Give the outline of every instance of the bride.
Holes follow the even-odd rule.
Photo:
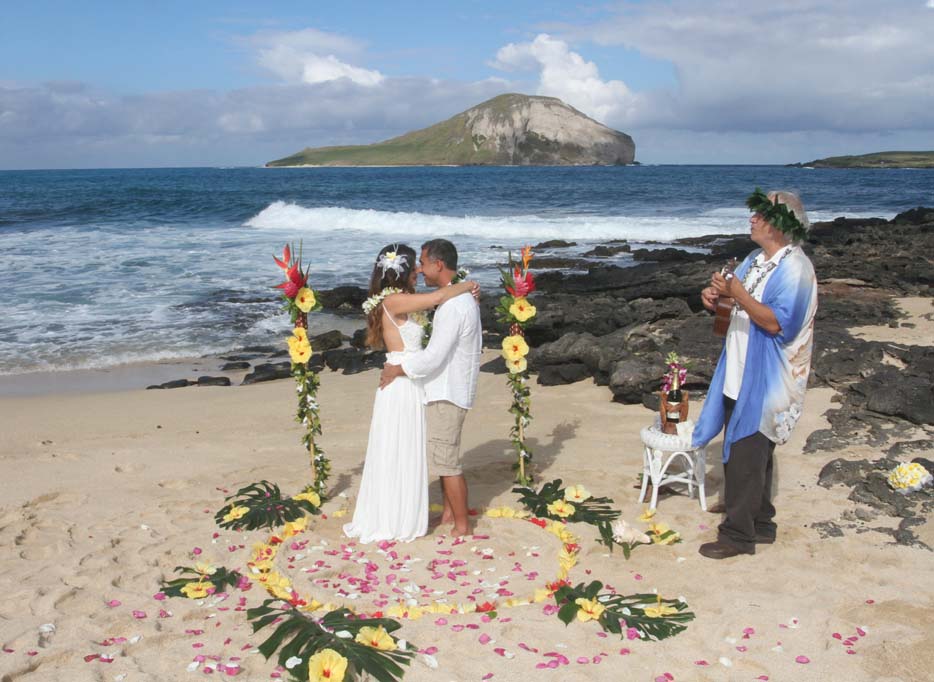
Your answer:
[[[346,536],[359,538],[363,543],[385,540],[411,540],[426,533],[428,524],[428,477],[427,473],[425,411],[421,381],[401,377],[376,393],[362,479],[352,522],[342,527]],[[367,346],[387,350],[387,363],[399,364],[405,354],[421,350],[427,318],[421,311],[431,309],[456,296],[474,291],[477,286],[474,282],[463,282],[422,294],[414,294],[418,272],[415,250],[405,245],[388,245],[379,252],[371,277],[368,300],[363,304],[367,319]]]

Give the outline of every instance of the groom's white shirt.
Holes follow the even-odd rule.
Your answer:
[[[470,409],[475,399],[482,346],[482,336],[479,307],[473,296],[468,293],[454,297],[438,307],[434,315],[430,340],[426,348],[413,354],[407,354],[401,364],[406,376],[415,379],[424,379],[425,402],[447,401],[465,409]]]

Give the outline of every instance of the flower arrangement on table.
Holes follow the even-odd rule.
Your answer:
[[[922,465],[916,462],[899,464],[888,475],[887,480],[890,486],[897,492],[903,494],[918,491],[934,482],[934,476]]]
[[[507,378],[513,399],[510,409],[516,420],[509,434],[516,454],[517,483],[523,486],[531,485],[533,479],[530,469],[532,455],[525,443],[525,430],[531,422],[529,377],[526,357],[530,350],[525,338],[524,327],[535,317],[537,310],[526,298],[535,290],[534,276],[529,272],[529,264],[533,257],[531,246],[526,246],[521,251],[521,262],[514,262],[510,252],[507,269],[501,272],[501,280],[507,295],[501,297],[496,310],[500,322],[508,325],[508,333],[502,342],[503,355],[508,371]]]
[[[662,379],[660,394],[660,420],[663,433],[673,434],[678,433],[677,425],[686,423],[689,409],[689,392],[681,390],[687,375],[687,365],[683,363],[677,353],[671,351],[666,357],[666,366],[667,370]]]
[[[313,350],[307,334],[307,314],[318,310],[322,307],[314,290],[308,286],[309,268],[302,268],[301,244],[297,257],[290,245],[285,245],[281,259],[273,256],[276,263],[284,272],[286,280],[275,287],[282,290],[285,311],[289,313],[294,332],[287,340],[291,362],[291,373],[296,382],[297,402],[296,420],[305,426],[302,442],[310,456],[312,471],[312,482],[307,488],[324,498],[326,490],[326,484],[330,471],[330,463],[317,443],[317,438],[322,432],[317,393],[320,384],[318,374],[308,366]]]

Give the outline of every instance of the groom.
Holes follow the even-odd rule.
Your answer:
[[[468,534],[468,487],[464,476],[460,447],[461,432],[467,411],[472,407],[476,393],[482,343],[479,307],[472,295],[459,295],[439,306],[434,315],[431,336],[427,348],[404,358],[401,365],[384,364],[379,387],[384,387],[400,376],[405,375],[413,379],[424,379],[427,429],[427,455],[429,471],[439,476],[444,499],[444,507],[441,524],[453,523],[452,535],[460,536]],[[436,288],[450,285],[457,272],[457,250],[452,243],[444,239],[434,239],[422,245],[419,269],[427,285]]]

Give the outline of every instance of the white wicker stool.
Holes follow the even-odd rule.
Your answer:
[[[683,440],[678,436],[662,433],[657,419],[655,424],[642,429],[640,435],[644,445],[643,460],[644,467],[640,495],[640,503],[644,498],[649,481],[653,486],[650,509],[656,509],[659,487],[672,483],[687,483],[689,497],[693,494],[696,484],[701,509],[706,511],[705,484],[706,460],[706,448],[692,448],[691,443]],[[683,472],[668,475],[667,471],[672,462],[679,458],[683,459]]]

